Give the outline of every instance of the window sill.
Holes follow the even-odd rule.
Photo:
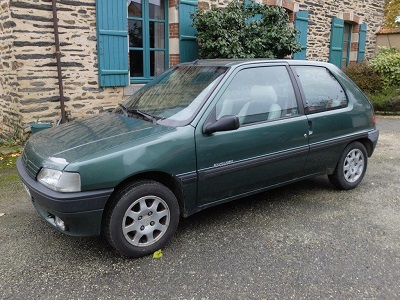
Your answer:
[[[132,83],[129,85],[124,87],[124,96],[129,96],[133,94],[137,91],[146,84],[144,83],[136,83],[132,84]]]

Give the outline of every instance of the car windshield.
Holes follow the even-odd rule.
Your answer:
[[[210,91],[215,87],[227,69],[226,67],[208,66],[178,66],[164,73],[142,88],[117,108],[115,110],[116,113],[122,113],[126,115],[137,117],[159,124],[171,126],[182,126],[187,124],[191,121],[195,114],[201,107]]]

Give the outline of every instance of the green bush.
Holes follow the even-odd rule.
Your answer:
[[[388,48],[384,47],[379,49],[378,53],[367,63],[357,64],[351,65],[343,71],[368,95],[376,111],[388,113],[400,113],[400,51],[395,48]]]
[[[228,4],[227,8],[221,9],[214,6],[210,10],[206,11],[199,9],[192,15],[193,21],[192,25],[198,32],[199,56],[201,58],[281,58],[301,50],[299,43],[296,40],[297,29],[288,27],[288,18],[287,14],[283,8],[257,4],[252,1],[248,4],[243,1],[234,0]]]
[[[400,86],[400,51],[393,47],[389,48],[385,47],[381,47],[378,52],[370,61],[370,65],[376,70],[383,80],[385,89],[393,86]]]
[[[378,93],[382,91],[383,85],[383,80],[378,73],[368,63],[364,62],[359,64],[352,64],[347,67],[344,71],[365,93]]]
[[[400,88],[391,86],[385,89],[378,93],[374,93],[370,94],[368,92],[368,96],[372,103],[375,110],[381,112],[400,112]]]

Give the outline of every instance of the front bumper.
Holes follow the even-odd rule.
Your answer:
[[[85,192],[69,193],[62,193],[51,190],[30,177],[22,163],[21,157],[17,161],[17,169],[21,179],[29,191],[33,205],[43,218],[51,225],[67,235],[78,236],[92,236],[99,235],[101,230],[101,222],[104,208],[114,189],[109,189]],[[62,230],[55,225],[55,216],[63,220],[66,225],[66,230]]]

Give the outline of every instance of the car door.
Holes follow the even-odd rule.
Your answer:
[[[310,153],[308,157],[305,169],[305,174],[312,174],[325,173],[333,170],[344,148],[351,139],[356,125],[352,113],[352,105],[349,103],[348,98],[344,89],[329,69],[323,66],[306,65],[292,67],[299,84],[305,108],[305,113],[307,117],[309,126],[309,137]]]
[[[231,75],[209,109],[210,113],[205,115],[203,120],[198,125],[195,132],[198,175],[198,201],[200,206],[206,206],[217,201],[224,201],[248,194],[275,185],[292,180],[302,173],[308,152],[308,129],[307,118],[299,112],[295,90],[292,84],[293,79],[286,66],[277,64],[269,66],[245,67],[238,70]],[[217,120],[230,115],[238,116],[240,123],[240,127],[234,130],[204,134],[204,124],[211,119]]]

